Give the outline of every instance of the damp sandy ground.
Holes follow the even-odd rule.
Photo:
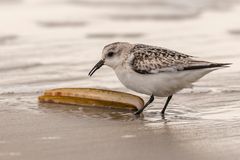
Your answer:
[[[87,159],[91,160],[134,159],[144,160],[149,159],[225,159],[238,160],[240,156],[240,20],[240,5],[237,0],[158,0],[141,0],[137,1],[121,0],[22,0],[0,0],[0,143],[0,160],[14,159],[18,160]],[[91,78],[87,76],[90,68],[99,60],[101,51],[104,45],[116,41],[128,41],[134,43],[145,43],[169,48],[216,62],[229,62],[234,63],[231,67],[213,72],[196,83],[194,88],[184,90],[174,96],[164,118],[159,114],[165,99],[158,98],[140,118],[136,118],[132,114],[110,110],[104,110],[80,107],[47,105],[39,105],[36,98],[46,89],[61,87],[98,87],[135,93],[128,90],[121,85],[111,69],[104,67]],[[137,94],[147,100],[148,96]]]

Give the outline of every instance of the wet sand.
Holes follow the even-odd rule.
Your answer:
[[[240,28],[240,4],[235,0],[177,1],[150,1],[145,0],[137,1],[95,1],[71,0],[61,1],[39,0],[14,0],[10,1],[0,0],[0,95],[0,159],[104,159],[165,159],[228,159],[235,160],[239,159],[240,137],[240,36],[239,32]],[[61,87],[99,87],[128,92],[139,95],[147,100],[147,96],[135,93],[122,86],[111,69],[105,67],[91,78],[87,76],[89,69],[99,60],[102,47],[106,44],[115,41],[128,41],[134,43],[144,43],[166,47],[216,62],[229,62],[233,63],[232,67],[216,71],[211,73],[196,83],[194,88],[183,90],[174,96],[164,117],[161,116],[160,111],[165,99],[159,97],[139,119],[131,114],[117,111],[71,106],[38,104],[37,97],[46,89]]]

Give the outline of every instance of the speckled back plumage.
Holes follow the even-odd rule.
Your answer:
[[[178,71],[194,69],[208,68],[213,67],[217,67],[216,64],[204,61],[199,61],[192,59],[194,57],[185,54],[159,47],[152,46],[141,44],[137,44],[131,49],[130,54],[132,57],[130,64],[133,70],[139,73],[144,74],[152,74],[161,72]]]

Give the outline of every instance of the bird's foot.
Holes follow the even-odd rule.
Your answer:
[[[141,109],[135,112],[134,111],[134,115],[139,115],[144,111]]]

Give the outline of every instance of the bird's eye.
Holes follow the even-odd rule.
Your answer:
[[[108,52],[107,56],[110,57],[112,57],[114,54],[114,52]]]

